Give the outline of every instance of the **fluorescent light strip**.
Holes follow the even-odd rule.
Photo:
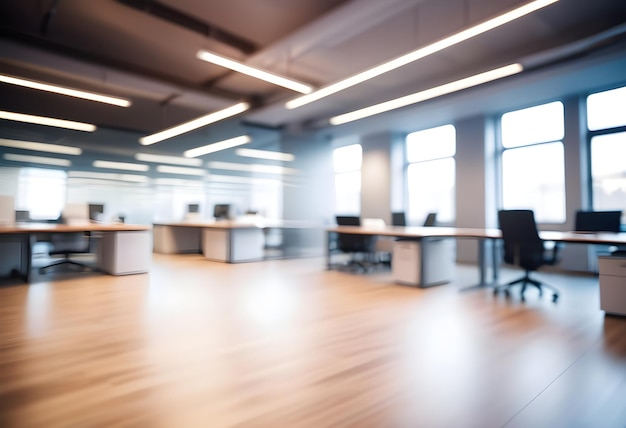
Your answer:
[[[84,178],[106,180],[124,181],[138,183],[144,183],[148,181],[148,177],[142,175],[128,174],[105,173],[82,171],[68,171],[68,178]]]
[[[246,65],[242,63],[204,50],[199,50],[196,55],[198,59],[218,65],[249,76],[298,92],[305,94],[311,93],[313,89],[311,86],[271,73]]]
[[[3,157],[6,160],[11,161],[43,164],[59,166],[71,166],[71,161],[65,159],[55,158],[36,156],[13,154],[4,154]]]
[[[0,82],[21,86],[44,91],[90,100],[114,105],[122,107],[129,107],[132,103],[126,99],[108,96],[64,87],[60,86],[42,83],[0,74]]]
[[[204,146],[188,150],[182,154],[186,157],[196,157],[219,151],[227,149],[249,143],[251,139],[248,135],[243,135]]]
[[[338,125],[357,120],[423,101],[471,87],[518,73],[522,71],[523,67],[519,64],[514,64],[482,73],[449,83],[392,100],[361,109],[348,113],[333,117],[329,120],[332,125]]]
[[[46,117],[23,114],[4,111],[0,111],[0,119],[4,119],[22,122],[24,122],[69,129],[90,132],[96,131],[96,126],[92,124],[64,120]]]
[[[227,118],[245,111],[249,109],[249,103],[242,102],[222,110],[209,114],[179,125],[151,135],[140,138],[139,141],[142,145],[150,145],[182,134]]]
[[[177,186],[196,187],[202,187],[203,183],[200,181],[189,180],[185,179],[169,178],[158,178],[153,181],[155,185]]]
[[[179,165],[194,166],[202,166],[202,159],[193,159],[181,157],[161,155],[148,154],[144,153],[138,153],[134,156],[136,160],[147,162],[163,163]]]
[[[431,44],[411,52],[400,57],[367,70],[303,96],[288,101],[285,106],[289,109],[294,109],[338,92],[398,68],[447,48],[510,22],[556,2],[560,0],[537,0],[460,32]]]
[[[232,176],[226,175],[221,175],[209,174],[208,181],[212,184],[224,183],[247,184],[270,184],[277,185],[281,184],[281,181],[276,179],[259,178],[251,177]]]
[[[255,158],[270,160],[287,161],[292,161],[296,158],[293,154],[271,151],[241,148],[235,151],[236,155]]]
[[[241,164],[237,163],[223,162],[214,161],[212,162],[208,162],[207,167],[215,169],[232,170],[239,171],[252,172],[276,174],[293,174],[297,172],[297,169],[288,168],[280,166],[273,165],[251,164]]]
[[[82,154],[81,148],[60,145],[43,143],[26,141],[6,139],[0,138],[0,146],[33,151],[45,152],[72,155],[78,155]]]
[[[157,172],[174,174],[189,175],[201,176],[205,175],[206,171],[204,169],[192,168],[179,167],[163,165],[160,165],[156,167]]]
[[[149,170],[149,165],[131,163],[121,162],[116,162],[100,160],[95,160],[97,161],[93,161],[92,166],[98,168],[118,169],[125,170],[134,171],[145,172]]]

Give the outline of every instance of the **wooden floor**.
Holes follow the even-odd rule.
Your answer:
[[[525,304],[517,297],[494,297],[490,290],[459,291],[478,279],[474,267],[458,266],[452,283],[423,290],[392,284],[390,272],[383,269],[367,275],[325,270],[323,259],[280,260],[232,265],[206,261],[199,256],[154,256],[150,274],[115,277],[90,273],[36,275],[31,285],[11,284],[0,287],[0,427],[341,427],[626,427],[626,318],[606,316],[599,309],[597,277],[538,274],[562,290],[560,301],[553,305],[549,295],[539,298],[534,290],[529,290]],[[504,271],[501,279],[512,278],[518,272]]]

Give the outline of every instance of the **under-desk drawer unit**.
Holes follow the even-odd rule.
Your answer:
[[[626,315],[626,257],[619,257],[603,256],[599,258],[599,276],[600,298],[600,305],[602,310],[609,314]]]

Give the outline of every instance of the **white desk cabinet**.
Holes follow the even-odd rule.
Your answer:
[[[203,229],[202,250],[205,257],[210,260],[232,263],[263,260],[264,256],[264,237],[262,228],[252,227],[239,228],[233,227],[224,229],[212,228],[207,228]]]
[[[450,239],[424,239],[422,240],[396,240],[393,245],[392,266],[392,274],[394,282],[401,284],[422,287],[428,287],[449,282],[454,268],[454,248]]]
[[[98,267],[103,271],[112,275],[124,275],[142,273],[148,272],[152,254],[151,249],[151,237],[149,231],[120,231],[118,232],[104,232],[100,241],[100,245],[98,253]]]
[[[600,306],[607,314],[626,315],[626,257],[603,256],[599,258],[599,276],[600,298]]]

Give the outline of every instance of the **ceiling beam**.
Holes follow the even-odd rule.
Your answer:
[[[135,9],[152,15],[159,18],[210,38],[232,47],[247,55],[252,54],[258,50],[258,47],[250,41],[210,23],[201,20],[193,16],[153,0],[118,0],[118,2]]]

